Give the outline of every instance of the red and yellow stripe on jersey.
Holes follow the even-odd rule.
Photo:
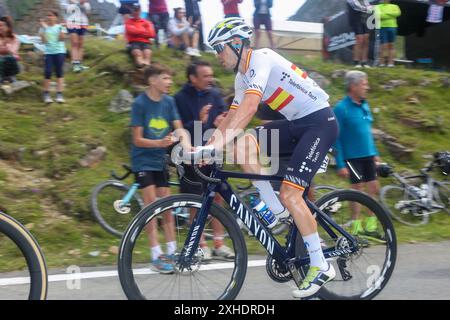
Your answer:
[[[294,98],[295,97],[288,92],[280,87],[278,87],[276,91],[264,102],[269,105],[271,109],[276,110],[274,111],[279,111],[282,109],[291,102]]]
[[[291,69],[295,71],[298,75],[304,79],[307,79],[308,75],[306,72],[299,68],[294,64],[292,64]]]

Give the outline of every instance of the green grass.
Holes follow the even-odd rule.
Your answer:
[[[95,185],[109,178],[109,172],[113,169],[120,171],[120,163],[129,163],[129,114],[112,114],[107,109],[112,98],[122,89],[133,90],[126,82],[126,72],[133,69],[122,42],[88,39],[86,46],[86,64],[92,68],[81,74],[66,73],[66,104],[46,106],[41,102],[42,69],[34,67],[33,72],[21,74],[18,79],[35,82],[33,86],[9,97],[0,94],[0,158],[6,160],[0,170],[0,206],[6,208],[10,214],[29,227],[43,248],[49,267],[59,267],[71,264],[91,266],[116,263],[117,256],[108,249],[119,245],[119,240],[109,235],[91,220],[89,204],[90,192]],[[398,138],[399,142],[414,149],[412,160],[400,163],[394,154],[390,154],[383,145],[378,144],[384,160],[394,165],[397,170],[417,170],[426,162],[421,155],[450,148],[450,114],[449,110],[450,92],[440,86],[440,79],[448,74],[399,67],[394,69],[368,69],[372,90],[369,97],[371,108],[380,108],[380,112],[374,114],[375,126]],[[450,216],[441,213],[432,216],[429,225],[417,228],[404,227],[396,224],[398,236],[401,242],[418,241],[438,241],[450,239]],[[333,104],[342,98],[344,90],[342,79],[331,79],[331,73],[338,69],[347,69],[347,66],[322,62],[319,57],[288,54],[288,58],[309,71],[318,71],[332,80],[327,89]],[[185,83],[185,68],[189,60],[185,55],[165,49],[154,52],[154,61],[169,65],[175,72],[173,94]],[[204,59],[212,63],[220,85],[226,93],[232,92],[234,75],[223,70],[213,55],[205,54]],[[81,168],[78,162],[92,149],[101,145],[107,148],[106,158],[94,168]],[[331,167],[328,174],[317,176],[316,183],[346,187],[347,183],[336,176]],[[408,81],[408,85],[392,91],[386,91],[380,87],[390,79],[402,79]],[[419,129],[410,128],[398,120],[403,117],[426,120],[426,127]],[[261,252],[261,246],[249,240],[249,253]],[[411,95],[421,100],[419,105],[411,105],[406,101]],[[422,88],[419,84],[424,77],[432,81],[430,86]],[[93,251],[100,251],[100,255],[94,257],[88,254]],[[8,165],[18,171],[13,175],[9,172]],[[381,180],[382,184],[393,183],[389,180]],[[7,263],[0,258],[0,266]],[[251,126],[256,125],[259,121],[253,120]]]

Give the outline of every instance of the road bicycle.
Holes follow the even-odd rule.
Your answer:
[[[129,165],[123,164],[122,166],[126,173],[119,177],[113,170],[111,173],[111,179],[101,183],[94,188],[91,194],[91,211],[94,218],[104,230],[117,237],[121,238],[125,229],[134,216],[144,207],[144,203],[138,192],[139,184],[133,183],[131,186],[123,182],[126,179],[133,173]],[[258,191],[250,184],[246,185],[238,185],[237,189],[241,191],[240,194],[241,198],[248,199],[253,196],[259,197]],[[314,188],[317,198],[325,193],[337,189],[331,186],[321,185]],[[272,232],[275,235],[282,233],[287,229],[288,223],[285,218]],[[188,210],[179,210],[173,213],[185,219],[189,223],[189,214]],[[180,186],[179,181],[169,180],[169,186]],[[192,185],[197,183],[184,178]],[[238,225],[242,228],[247,228],[242,223]]]
[[[276,282],[287,282],[293,280],[298,287],[309,268],[309,256],[295,225],[291,223],[286,235],[274,236],[259,219],[228,182],[228,178],[268,180],[282,180],[284,177],[259,175],[224,171],[215,165],[210,176],[206,176],[194,165],[195,173],[208,184],[204,197],[191,194],[174,195],[157,201],[146,207],[134,217],[123,236],[119,251],[118,269],[121,285],[128,299],[233,299],[237,297],[245,279],[248,265],[253,266],[265,265],[269,277]],[[372,299],[387,285],[395,266],[397,253],[397,243],[395,231],[389,215],[381,205],[365,193],[352,190],[336,190],[325,195],[315,203],[305,198],[306,203],[316,218],[325,258],[334,265],[337,272],[336,278],[319,291],[317,297],[321,299]],[[157,273],[149,268],[150,260],[147,230],[148,223],[155,220],[162,221],[163,216],[181,208],[195,209],[196,213],[193,223],[179,229],[179,221],[175,218],[177,251],[171,258],[174,266],[174,273],[170,275]],[[213,217],[223,225],[228,237],[224,238],[225,244],[233,250],[235,258],[231,261],[204,261],[204,252],[199,243],[204,229],[209,227]],[[362,234],[352,235],[343,224],[348,220],[357,205],[362,215],[371,215],[377,217],[378,238],[367,237]],[[266,249],[267,256],[263,264],[258,260],[248,260],[245,236],[236,222],[236,218],[240,219],[253,234],[255,239]],[[229,209],[219,206],[212,202],[217,192],[227,202]],[[163,227],[157,227],[160,244],[164,244]]]
[[[48,282],[47,270],[44,256],[36,240],[22,224],[4,212],[0,211],[0,299],[12,299],[17,300],[25,298],[32,300],[45,300],[47,296]]]
[[[420,175],[415,175],[403,176],[393,171],[391,167],[387,165],[381,168],[383,177],[392,176],[397,180],[398,184],[384,186],[380,191],[380,199],[384,205],[388,208],[393,218],[402,223],[409,226],[419,226],[429,223],[430,215],[440,211],[446,212],[450,215],[450,181],[442,181],[434,179],[430,173],[433,169],[440,168],[442,173],[447,175],[448,169],[442,165],[442,153],[435,153],[434,160],[428,163],[425,168],[420,169]],[[420,181],[419,185],[415,179]]]

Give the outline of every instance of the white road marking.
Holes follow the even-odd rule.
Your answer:
[[[110,271],[97,271],[81,273],[60,274],[52,275],[48,275],[48,282],[58,282],[72,280],[91,279],[113,277],[117,277],[118,273],[115,269]],[[0,278],[0,286],[6,286],[27,284],[31,282],[29,277],[15,277],[13,278]],[[234,267],[234,263],[230,262],[219,263],[209,264],[201,266],[200,270],[205,271],[209,270],[230,269]],[[252,260],[248,262],[248,267],[260,267],[266,265],[266,260]],[[151,274],[159,274],[147,268],[134,269],[134,274],[138,275]]]

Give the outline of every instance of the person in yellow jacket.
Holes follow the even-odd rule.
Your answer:
[[[398,5],[390,3],[390,0],[384,0],[383,3],[376,5],[375,9],[375,13],[380,23],[380,37],[381,43],[380,62],[379,66],[386,66],[386,53],[387,55],[387,67],[394,67],[395,48],[394,45],[397,33],[398,24],[397,23],[397,18],[401,15],[401,11]]]

